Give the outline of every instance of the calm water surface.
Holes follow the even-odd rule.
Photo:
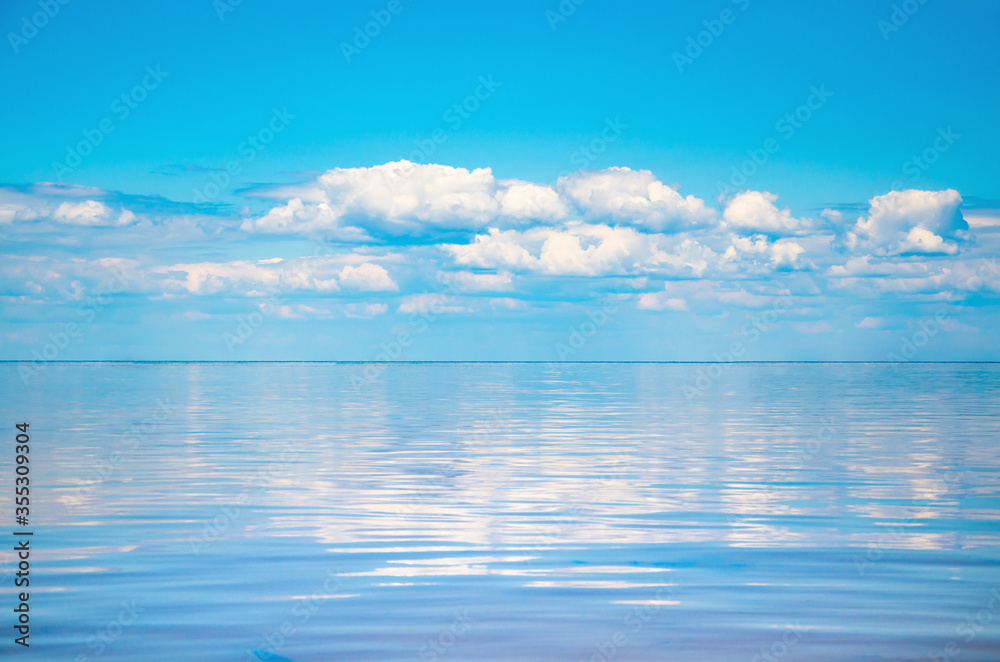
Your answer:
[[[996,662],[1000,656],[1000,365],[755,364],[727,366],[715,379],[698,375],[709,366],[677,364],[397,364],[384,369],[346,364],[53,364],[24,385],[14,363],[0,365],[3,424],[11,441],[20,420],[31,422],[33,491],[32,648],[25,660],[294,660],[563,660],[780,661],[933,659]],[[12,657],[12,553],[4,553],[0,655]],[[4,442],[0,478],[5,495],[13,481],[13,449]],[[11,499],[0,500],[0,530],[9,533],[13,517]]]

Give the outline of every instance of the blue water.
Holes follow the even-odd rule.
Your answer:
[[[570,660],[748,660],[811,660],[1000,660],[1000,365],[746,364],[714,367],[683,364],[401,364],[379,367],[345,364],[53,364],[24,384],[10,363],[0,365],[3,434],[0,487],[12,494],[14,423],[27,420],[32,434],[32,660]],[[13,577],[3,576],[0,655],[12,653]],[[11,498],[0,499],[0,532],[14,529]]]

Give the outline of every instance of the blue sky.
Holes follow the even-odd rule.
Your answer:
[[[990,2],[600,2],[262,2],[88,3],[6,2],[0,12],[5,157],[0,162],[2,359],[254,359],[713,360],[740,344],[740,359],[998,360],[1000,192],[996,174],[1000,6]]]

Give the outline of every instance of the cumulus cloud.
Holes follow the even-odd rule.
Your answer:
[[[96,197],[103,196],[107,193],[92,187],[64,186],[44,183],[32,187],[28,193],[6,188],[0,188],[0,224],[47,219],[59,224],[79,226],[106,227],[119,227],[134,224],[138,219],[136,214],[120,205],[110,205],[98,199],[80,199],[91,194]]]
[[[52,218],[58,222],[72,225],[91,226],[104,226],[109,225],[118,226],[129,225],[137,220],[135,214],[128,210],[114,211],[107,205],[102,202],[94,200],[86,200],[81,202],[64,202],[57,207],[52,214]]]
[[[860,249],[870,251],[878,255],[935,254],[958,254],[960,243],[969,239],[968,226],[959,208],[963,199],[957,191],[950,189],[938,192],[917,190],[896,191],[870,199],[869,216],[859,218],[853,228],[846,233],[842,241],[842,247],[852,251]]]
[[[37,219],[41,213],[39,204],[31,197],[10,189],[0,189],[0,224],[8,224],[17,221],[29,221]]]
[[[533,271],[553,275],[591,276],[633,272],[644,261],[648,261],[654,243],[649,237],[633,229],[575,222],[558,229],[542,228],[525,231],[502,231],[492,227],[486,235],[478,235],[472,243],[463,245],[444,245],[443,248],[453,256],[457,264],[485,268],[503,268],[518,271]]]
[[[444,244],[442,249],[451,254],[458,265],[485,268],[507,268],[519,271],[537,269],[538,258],[531,254],[523,244],[531,240],[534,233],[525,233],[513,230],[503,231],[497,228],[490,228],[487,233],[477,235],[471,244]]]
[[[773,242],[763,235],[744,236],[732,235],[731,244],[726,250],[723,256],[723,261],[733,264],[743,271],[751,270],[755,271],[790,270],[810,268],[811,264],[800,257],[805,253],[805,249],[795,241],[784,239]]]
[[[744,191],[724,201],[720,212],[660,181],[650,171],[619,168],[573,173],[551,185],[512,179],[497,180],[489,168],[467,169],[402,161],[365,168],[335,168],[305,183],[269,191],[274,201],[257,216],[245,211],[237,218],[191,214],[153,220],[129,199],[89,187],[50,184],[0,189],[0,224],[6,236],[23,243],[0,263],[8,298],[84,301],[109,274],[129,270],[128,289],[157,302],[194,296],[250,296],[260,303],[280,292],[289,298],[273,305],[282,319],[371,318],[393,312],[542,311],[556,302],[573,303],[611,291],[640,310],[691,313],[676,318],[719,317],[731,309],[768,310],[780,296],[796,297],[797,312],[785,318],[801,332],[824,333],[823,311],[837,310],[837,328],[885,329],[906,316],[882,302],[962,302],[966,308],[992,304],[1000,290],[1000,267],[983,266],[1000,238],[994,210],[976,210],[977,243],[972,240],[957,191],[901,191],[871,198],[866,212],[823,211],[814,218],[800,218],[768,191]],[[350,244],[385,243],[396,247],[359,246],[335,248],[321,257],[287,257],[295,242],[246,236],[235,229],[241,218],[246,232],[320,236]],[[80,251],[72,257],[45,254],[53,240]],[[239,243],[220,242],[206,249],[221,227]],[[190,305],[173,315],[178,319],[203,319]],[[150,229],[157,231],[156,250],[143,252]],[[438,283],[443,293],[420,293],[429,281]],[[847,297],[861,304],[837,307]],[[137,256],[128,264],[115,255]],[[633,284],[626,293],[621,277]],[[192,223],[203,232],[187,232]],[[661,291],[651,285],[667,281]]]
[[[716,216],[715,211],[705,205],[704,201],[693,196],[682,197],[677,191],[657,180],[650,170],[635,170],[625,167],[614,167],[599,171],[581,171],[560,178],[557,185],[561,193],[579,209],[585,219],[636,226],[654,231],[677,231],[710,223]]]
[[[213,294],[233,292],[235,290],[254,291],[259,287],[276,291],[284,287],[288,273],[282,268],[281,260],[270,259],[257,261],[233,261],[221,263],[210,262],[194,263],[183,263],[153,268],[153,272],[168,276],[163,285],[170,291],[185,291],[191,294]],[[336,281],[325,281],[325,290],[337,289]]]
[[[644,310],[649,310],[662,311],[666,310],[673,311],[684,311],[688,310],[688,305],[685,299],[681,298],[671,297],[665,290],[664,292],[648,293],[644,293],[638,298],[637,307]]]
[[[542,225],[581,219],[660,232],[707,226],[716,220],[716,212],[695,196],[682,197],[676,190],[657,180],[651,171],[617,167],[599,171],[578,172],[560,178],[554,186],[518,180],[496,180],[490,168],[467,169],[435,164],[418,164],[404,160],[371,167],[330,169],[311,182],[279,188],[272,194],[286,200],[262,216],[245,220],[243,227],[248,232],[322,234],[350,241],[363,241],[373,236],[423,236],[434,232],[481,230],[488,226],[507,228],[533,223]]]
[[[570,211],[568,206],[555,189],[549,186],[513,180],[502,183],[504,187],[499,190],[496,195],[500,206],[498,215],[518,219],[535,219],[543,221],[556,221],[564,219],[569,215]]]
[[[772,241],[763,235],[706,238],[726,246],[725,251],[718,251],[690,236],[647,233],[628,227],[572,222],[559,227],[503,231],[493,227],[467,244],[444,244],[441,248],[451,255],[457,265],[485,269],[504,269],[516,272],[533,272],[556,276],[602,276],[652,273],[678,277],[702,277],[714,271],[763,273],[808,269],[815,267],[805,256],[807,251],[799,242],[786,238]]]
[[[629,228],[614,228],[603,225],[580,225],[571,225],[564,232],[552,232],[542,245],[539,258],[543,272],[556,275],[603,275],[632,272],[649,250],[649,243],[645,236]]]
[[[161,286],[170,292],[200,295],[223,294],[263,296],[292,291],[312,291],[322,293],[338,292],[342,287],[348,290],[378,292],[399,290],[397,285],[382,266],[369,262],[356,255],[284,259],[276,258],[254,261],[182,263],[151,268],[151,272],[165,276]],[[343,264],[345,260],[356,264]]]
[[[393,291],[398,290],[398,286],[389,275],[386,269],[379,265],[365,262],[357,266],[346,265],[340,272],[340,285],[346,288],[368,291]]]
[[[279,207],[258,220],[250,219],[243,225],[247,229],[268,232],[297,232],[330,231],[340,234],[346,226],[387,235],[418,235],[428,228],[449,229],[477,229],[498,216],[501,205],[496,196],[498,185],[489,168],[467,169],[434,164],[418,164],[404,160],[371,167],[331,169],[306,186],[285,189],[297,193],[282,212]]]
[[[718,266],[721,256],[707,246],[692,238],[684,238],[670,246],[667,241],[657,242],[657,247],[653,251],[648,265],[650,270],[675,276],[685,276],[702,277],[710,266]]]
[[[809,221],[794,218],[788,208],[779,210],[775,204],[779,196],[767,192],[747,191],[738,194],[727,202],[723,216],[726,225],[734,231],[763,233],[774,236],[792,234],[811,229],[814,224]]]
[[[268,233],[296,233],[309,235],[320,234],[334,239],[350,241],[364,241],[369,239],[368,234],[359,228],[342,226],[340,218],[326,202],[306,205],[301,198],[294,197],[285,204],[273,208],[263,216],[257,219],[244,219],[242,229],[249,231],[256,231]]]

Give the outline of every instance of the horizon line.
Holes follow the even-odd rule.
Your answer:
[[[259,363],[296,363],[376,365],[397,364],[538,364],[546,365],[601,364],[722,364],[861,364],[888,365],[979,364],[999,364],[1000,360],[956,360],[922,361],[848,360],[763,360],[741,361],[647,360],[604,360],[572,361],[520,360],[391,360],[387,361],[369,360],[184,360],[116,359],[60,360],[0,359],[0,364],[76,364],[99,363],[163,364],[204,364],[227,363],[236,364]]]

